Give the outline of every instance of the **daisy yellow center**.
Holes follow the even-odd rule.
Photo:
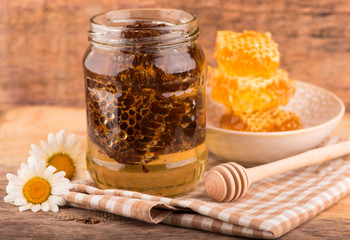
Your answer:
[[[51,190],[51,186],[48,181],[43,178],[39,177],[34,177],[32,178],[26,182],[23,188],[23,194],[26,200],[30,203],[35,204],[39,204],[44,202],[49,198]]]
[[[75,171],[75,166],[73,160],[68,154],[62,153],[58,153],[53,155],[47,160],[48,164],[53,166],[58,170],[55,172],[63,171],[66,173],[65,177],[71,180],[74,175]]]

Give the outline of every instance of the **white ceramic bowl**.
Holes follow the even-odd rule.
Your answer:
[[[223,129],[219,127],[219,122],[223,112],[223,106],[211,100],[210,93],[210,89],[208,89],[207,100],[207,146],[209,151],[221,157],[225,160],[238,162],[243,165],[250,166],[266,163],[284,158],[307,150],[316,146],[324,140],[340,121],[344,114],[345,108],[343,102],[334,94],[322,88],[300,81],[296,81],[296,91],[295,95],[284,108],[297,114],[303,126],[303,129],[291,131],[279,132],[243,132]]]

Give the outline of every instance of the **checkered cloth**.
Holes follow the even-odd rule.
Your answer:
[[[194,190],[184,197],[171,199],[171,198],[153,196],[136,192],[120,190],[101,190],[88,185],[80,184],[75,184],[70,193],[65,196],[67,202],[71,205],[78,207],[109,212],[151,223],[162,223],[231,235],[242,236],[252,238],[276,238],[291,230],[316,215],[342,198],[350,192],[350,155],[320,164],[288,172],[271,177],[252,184],[247,194],[241,199],[227,203],[219,203],[207,198],[202,181]],[[220,163],[212,156],[209,160],[212,166]],[[325,144],[333,144],[339,140],[333,137]]]

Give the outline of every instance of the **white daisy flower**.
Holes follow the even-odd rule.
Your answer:
[[[63,129],[54,136],[54,134],[50,133],[47,138],[47,142],[41,140],[41,147],[34,144],[31,145],[31,150],[29,154],[37,159],[46,161],[47,165],[51,165],[55,167],[59,171],[64,171],[66,174],[66,178],[71,179],[69,180],[85,179],[88,177],[88,173],[86,169],[85,152],[80,151],[80,139],[73,134],[72,134],[67,137],[65,132]]]
[[[21,164],[21,169],[17,170],[17,175],[7,173],[6,177],[9,181],[6,191],[8,195],[4,197],[4,201],[19,206],[19,211],[24,211],[30,209],[34,212],[36,212],[40,210],[58,212],[58,206],[62,206],[66,203],[62,196],[63,195],[68,194],[71,187],[70,181],[65,176],[64,172],[53,173],[57,170],[52,166],[45,167],[45,161],[39,161],[33,157],[28,158],[28,166],[25,162]]]

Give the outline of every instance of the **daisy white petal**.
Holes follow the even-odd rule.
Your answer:
[[[33,212],[37,212],[41,209],[41,205],[39,204],[34,204],[36,205],[32,205],[31,209]]]
[[[51,191],[52,194],[55,195],[65,195],[69,193],[69,190],[65,188],[53,188]]]
[[[67,137],[66,144],[66,145],[70,146],[74,146],[73,145],[75,142],[75,134],[71,134]]]
[[[12,188],[21,188],[24,184],[26,182],[24,182],[20,184],[15,183],[11,181],[10,180],[7,186],[7,187]]]
[[[17,183],[21,183],[22,181],[19,177],[13,174],[8,173],[7,172],[6,177],[10,182]]]
[[[46,155],[50,155],[51,151],[51,149],[49,147],[48,143],[44,142],[46,141],[41,140],[41,142],[40,142],[42,150],[44,151]]]
[[[55,137],[51,132],[48,136],[47,141],[48,139],[48,143],[51,148],[51,149],[53,152],[57,152],[58,151],[58,147],[57,142]]]
[[[14,192],[21,191],[22,187],[21,189],[21,186],[9,185],[11,184],[7,185],[6,190],[7,194],[8,193]]]
[[[72,141],[71,147],[70,145],[71,149],[70,147],[70,152],[75,153],[79,151],[81,144],[80,139],[76,138]]]
[[[69,190],[71,186],[70,182],[67,178],[68,181],[67,182],[63,180],[60,179],[60,180],[53,181],[52,184],[53,185],[58,189],[59,188],[67,188]]]
[[[50,202],[59,206],[63,206],[67,203],[66,202],[63,198],[59,196],[51,195],[49,198],[49,202]]]
[[[19,197],[14,201],[14,205],[19,206],[21,206],[27,204],[27,200],[23,197]]]
[[[55,186],[55,187],[51,189],[51,193],[54,195],[55,195],[59,196],[64,195],[69,193],[69,189],[64,186]]]
[[[7,195],[4,197],[4,201],[10,203],[15,201],[17,199],[12,195]]]
[[[57,186],[57,185],[56,183],[54,187],[52,187],[51,191],[53,194],[54,195],[60,195],[67,194],[69,191],[68,187],[62,184]]]
[[[74,134],[72,134],[68,136],[65,147],[66,148],[66,152],[73,153],[74,153],[75,149],[79,149],[76,146],[79,144],[80,147],[80,140],[74,136],[76,135]]]
[[[62,151],[64,148],[64,144],[63,139],[61,135],[59,135],[56,141],[57,141],[57,145],[55,149],[53,150],[56,152]]]
[[[68,193],[71,188],[71,184],[69,183],[70,184],[56,182],[51,185],[53,185],[56,187],[52,188],[52,193],[55,195],[63,195]]]
[[[26,163],[21,163],[21,167],[22,173],[24,178],[26,179],[30,178],[31,174],[28,166]]]
[[[29,203],[23,206],[19,207],[19,211],[21,212],[26,210],[31,209],[32,205],[33,204]]]
[[[67,188],[65,189],[70,190],[72,188],[72,184],[70,184],[70,182],[67,178],[68,182],[63,181],[59,180],[54,182],[52,182],[52,186],[53,184],[57,189],[62,188]]]
[[[23,194],[17,192],[15,193],[11,193],[5,196],[4,199],[5,202],[9,202],[14,203],[14,201],[18,198],[23,197]]]
[[[26,174],[28,172],[26,172],[21,169],[19,169],[18,171],[17,169],[17,174],[20,179],[25,182],[26,181],[29,179],[30,175]]]
[[[48,144],[49,144],[53,145],[56,144],[56,140],[55,137],[53,133],[49,133],[47,138]]]
[[[50,210],[50,206],[48,202],[48,201],[45,202],[41,204],[41,209],[45,212],[49,211]]]
[[[66,174],[65,172],[61,171],[59,172],[58,172],[52,175],[47,179],[50,181],[55,181],[57,179],[62,179],[62,176],[63,178]]]
[[[46,154],[44,150],[38,146],[34,144],[32,144],[31,147],[32,150],[30,151],[29,152],[30,155],[36,157],[36,158],[42,160],[40,159],[44,159],[46,158]]]
[[[76,138],[75,139],[75,140],[72,145],[73,148],[75,148],[79,149],[81,145],[81,143],[80,139]]]
[[[52,185],[55,186],[51,189],[65,189],[69,190],[71,187],[71,185],[68,179],[67,178],[68,182],[58,181],[53,182]]]
[[[58,143],[59,147],[59,149],[64,149],[66,140],[66,134],[64,130],[60,130],[60,132],[56,134],[56,139]]]
[[[35,151],[41,151],[41,148],[35,144],[31,144],[31,148],[30,152]]]
[[[46,165],[44,160],[41,160],[38,165],[37,170],[37,175],[41,177],[43,177],[45,170],[45,165]]]
[[[38,163],[35,157],[32,156],[28,158],[28,167],[31,172],[32,175],[37,175],[37,165]]]
[[[44,179],[48,179],[56,170],[57,169],[52,166],[48,166],[45,170],[42,176]]]
[[[50,203],[50,210],[54,212],[57,212],[58,210],[58,206],[56,204]]]

